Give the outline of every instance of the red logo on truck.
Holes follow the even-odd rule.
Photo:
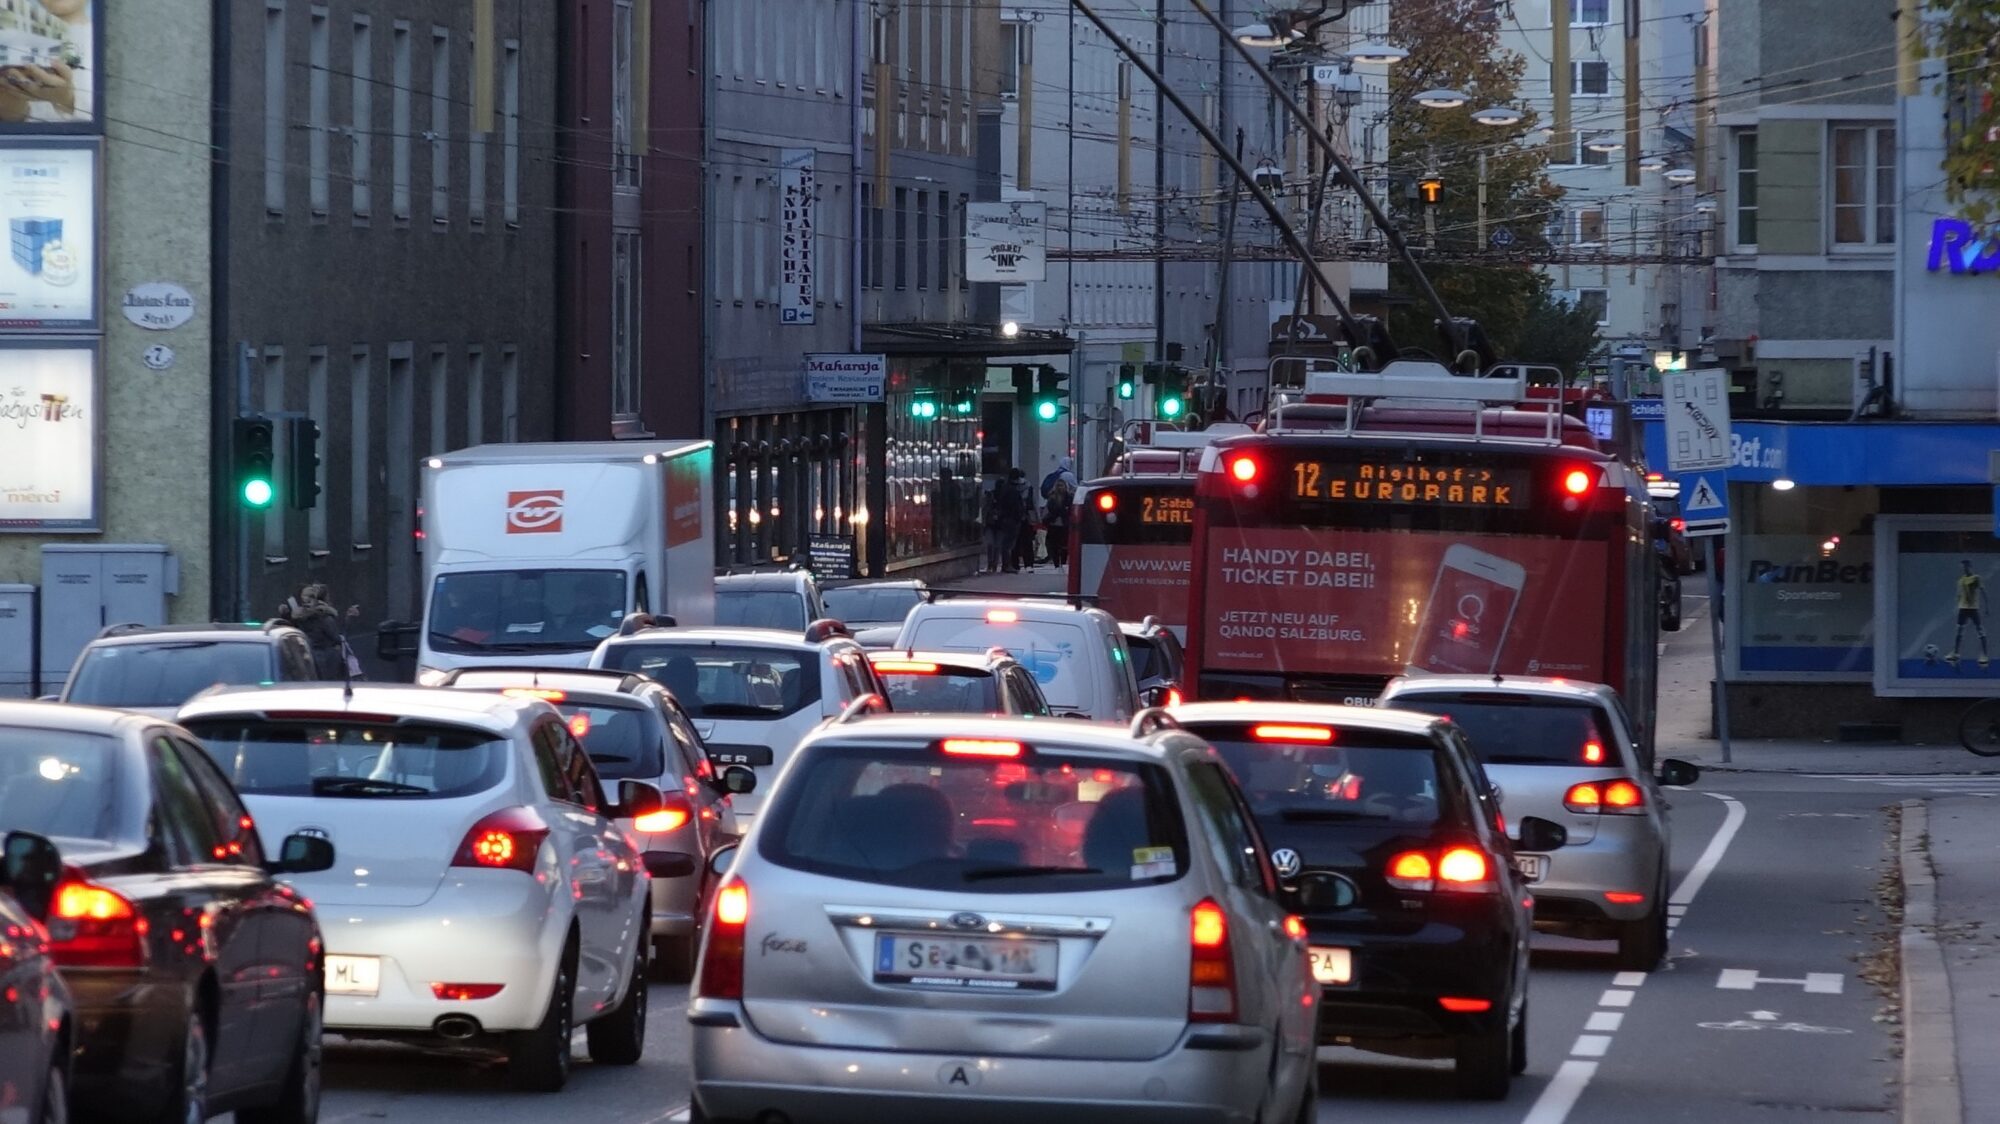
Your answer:
[[[541,490],[537,491],[510,491],[507,495],[506,520],[506,534],[560,533],[562,529],[564,506],[564,492],[560,490]]]

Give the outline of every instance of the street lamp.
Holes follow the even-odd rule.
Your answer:
[[[1469,96],[1459,90],[1444,88],[1436,88],[1424,91],[1416,95],[1417,102],[1426,108],[1439,109],[1451,109],[1463,106],[1469,101]]]
[[[1253,179],[1258,187],[1270,193],[1275,194],[1283,190],[1283,173],[1281,168],[1268,158],[1264,158],[1253,171]]]
[[[1235,37],[1245,46],[1261,48],[1278,48],[1286,46],[1295,40],[1303,38],[1304,33],[1290,27],[1289,23],[1282,22],[1278,16],[1269,17],[1271,22],[1254,22],[1234,28]]]
[[[1667,168],[1668,164],[1664,157],[1656,156],[1646,156],[1641,158],[1638,166],[1640,171],[1650,173],[1664,172]]]
[[[1018,337],[1020,329],[1018,322],[1011,320],[1007,320],[1001,326],[1000,331],[1002,336],[1008,339],[1012,339]]]
[[[1704,198],[1697,201],[1693,206],[1696,212],[1705,214],[1712,213],[1717,210],[1717,205],[1714,199],[1710,198]]]
[[[1471,116],[1474,121],[1480,124],[1496,127],[1504,127],[1516,124],[1523,120],[1524,114],[1515,107],[1496,105],[1475,111]]]
[[[1697,177],[1695,170],[1687,167],[1676,167],[1666,171],[1664,175],[1668,182],[1678,185],[1686,185],[1694,182]]]
[[[1408,57],[1409,51],[1392,44],[1378,41],[1369,41],[1361,44],[1347,51],[1346,55],[1352,62],[1364,64],[1391,64],[1402,61]]]
[[[1589,151],[1601,154],[1609,154],[1621,150],[1623,146],[1621,141],[1611,134],[1606,133],[1594,135],[1584,145]]]

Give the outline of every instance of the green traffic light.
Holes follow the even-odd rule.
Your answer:
[[[1117,393],[1119,399],[1126,400],[1134,399],[1136,392],[1136,387],[1134,381],[1121,379],[1117,385]]]
[[[1172,419],[1180,416],[1184,407],[1181,398],[1168,396],[1162,399],[1159,404],[1159,411],[1162,417]]]
[[[245,481],[242,486],[242,498],[246,505],[255,508],[265,508],[274,500],[274,489],[270,480],[259,478],[252,478]]]
[[[1051,399],[1041,399],[1036,402],[1035,408],[1038,418],[1044,422],[1050,422],[1057,419],[1059,412],[1057,404]]]

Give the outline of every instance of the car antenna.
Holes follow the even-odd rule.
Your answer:
[[[342,641],[343,703],[351,704],[353,697],[353,683],[354,671],[353,664],[347,657],[349,651],[343,632]]]

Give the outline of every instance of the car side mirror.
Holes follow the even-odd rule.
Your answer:
[[[1681,787],[1691,785],[1697,782],[1700,776],[1700,769],[1693,764],[1679,759],[1667,759],[1661,763],[1658,774],[1658,782],[1662,785],[1672,787]]]
[[[649,875],[654,878],[679,878],[691,875],[695,872],[696,866],[693,857],[683,852],[667,851],[647,851],[642,854],[642,860]]]
[[[4,860],[0,860],[0,882],[32,917],[41,921],[47,917],[62,871],[60,852],[48,838],[33,833],[17,831],[6,834],[4,842]]]
[[[1164,685],[1154,685],[1141,690],[1139,695],[1141,706],[1145,708],[1163,707],[1167,705],[1170,695],[1170,688]]]
[[[325,838],[300,834],[286,836],[282,842],[278,859],[265,865],[271,874],[304,874],[325,871],[334,865],[336,854],[333,844]]]
[[[1502,804],[1504,800],[1504,789],[1497,783],[1491,783],[1489,790],[1491,798],[1496,805]]]
[[[1323,872],[1309,872],[1299,876],[1291,894],[1296,911],[1305,914],[1323,914],[1347,909],[1358,901],[1358,890],[1352,881],[1340,876]]]
[[[710,854],[708,866],[711,873],[718,876],[726,875],[733,863],[737,850],[735,844],[718,849]]]
[[[383,621],[377,625],[377,657],[388,662],[417,655],[419,646],[417,641],[418,625],[413,622]]]
[[[630,779],[619,782],[617,818],[635,818],[662,810],[666,800],[660,789],[651,783]]]
[[[1528,852],[1545,852],[1558,849],[1567,844],[1567,830],[1561,824],[1537,817],[1529,816],[1522,819],[1519,826],[1519,849]]]
[[[725,766],[717,780],[718,785],[723,792],[733,795],[746,795],[754,792],[757,785],[757,777],[754,771],[747,767],[739,765]]]

